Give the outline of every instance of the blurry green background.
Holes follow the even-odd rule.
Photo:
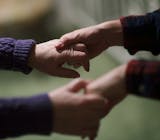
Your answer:
[[[84,1],[76,0],[20,0],[0,0],[0,5],[3,6],[4,2],[9,3],[14,1],[15,5],[11,5],[9,9],[0,10],[0,30],[0,36],[8,36],[18,38],[33,38],[40,42],[46,41],[54,38],[58,38],[65,33],[81,27],[92,25],[101,22],[130,14],[142,14],[158,8],[160,4],[158,0],[111,0],[82,0]],[[111,113],[102,120],[99,134],[96,140],[144,140],[160,140],[160,103],[157,101],[135,97],[130,95],[122,102],[111,111]],[[73,79],[68,79],[49,76],[34,70],[31,74],[27,75],[16,72],[4,71],[0,70],[0,97],[27,96],[34,95],[36,94],[53,90],[71,81]],[[109,50],[91,61],[91,69],[89,73],[85,72],[82,68],[78,69],[82,78],[95,79],[119,65],[126,62],[132,58],[125,50],[119,50],[117,46],[116,50]],[[78,140],[81,138],[63,135],[53,134],[50,136],[36,136],[30,135],[17,138],[10,138],[7,140]],[[144,56],[148,59],[158,59],[149,54],[144,53]],[[28,5],[31,9],[27,7],[21,9],[21,13],[19,16],[18,6],[22,7]],[[9,15],[5,15],[5,10],[7,11],[12,10]],[[28,10],[32,11],[32,18]],[[142,57],[140,54],[133,57]],[[34,9],[40,7],[38,10]],[[10,18],[3,18],[7,16]]]

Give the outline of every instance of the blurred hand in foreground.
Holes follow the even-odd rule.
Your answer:
[[[51,92],[50,91],[49,96],[52,102],[53,102],[54,118],[53,130],[58,133],[65,134],[78,135],[78,136],[94,138],[97,134],[97,133],[99,126],[100,120],[105,116],[107,112],[106,112],[108,105],[108,100],[96,94],[78,94],[78,91],[85,88],[88,83],[89,82],[80,79],[76,79],[67,85]]]
[[[101,97],[105,97],[109,102],[110,109],[115,105],[124,99],[127,95],[126,85],[125,81],[125,77],[126,65],[119,66],[121,67],[116,68],[110,72],[87,85],[86,91],[88,94],[92,94],[101,95]]]

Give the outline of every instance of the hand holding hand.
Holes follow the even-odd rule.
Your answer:
[[[49,96],[53,104],[54,114],[54,126],[53,130],[58,133],[76,135],[84,137],[88,136],[93,139],[96,135],[98,130],[100,119],[106,115],[106,108],[108,104],[107,100],[106,99],[95,94],[86,94],[80,95],[76,93],[87,85],[86,81],[80,79],[76,79],[67,85],[49,93]]]
[[[35,48],[32,49],[29,60],[29,66],[30,66],[37,69],[42,72],[44,72],[50,75],[71,78],[79,77],[80,76],[79,73],[74,70],[63,67],[64,62],[65,63],[68,63],[72,65],[76,65],[81,66],[82,64],[87,71],[89,70],[89,59],[87,54],[85,45],[81,44],[79,44],[75,45],[73,49],[68,49],[61,52],[57,51],[57,50],[55,47],[59,40],[52,40],[50,41],[36,45]]]
[[[94,81],[89,84],[88,85],[86,91],[88,93],[92,94],[94,93],[100,95],[105,98],[108,99],[109,103],[111,108],[125,98],[127,94],[125,79],[125,77],[126,65],[119,66],[121,67],[116,68],[110,72]]]
[[[89,58],[93,58],[95,57],[108,48],[108,47],[116,45],[120,45],[124,44],[122,42],[122,29],[121,24],[119,20],[112,20],[114,21],[109,21],[104,23],[93,26],[88,27],[77,30],[74,31],[66,34],[61,37],[60,40],[59,45],[58,43],[56,47],[59,49],[63,49],[70,48],[70,46],[71,46],[78,43],[82,43],[86,45],[88,50]]]

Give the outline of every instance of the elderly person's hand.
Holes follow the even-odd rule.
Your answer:
[[[57,51],[56,47],[55,49],[56,44],[60,41],[57,39],[56,40],[52,40],[44,43],[39,44],[34,47],[33,48],[30,54],[28,65],[42,72],[44,72],[50,75],[63,77],[72,78],[78,77],[80,76],[79,73],[74,70],[67,68],[63,67],[63,64],[66,63],[76,66],[76,65],[80,66],[81,64],[88,72],[89,68],[89,59],[87,54],[85,45],[81,44],[77,44],[71,47],[75,47],[72,49],[67,49],[61,52]]]
[[[108,103],[106,99],[98,95],[94,94],[78,94],[78,91],[82,89],[87,85],[86,81],[80,79],[76,79],[67,85],[51,92],[50,91],[49,96],[50,98],[53,103],[53,111],[54,119],[53,130],[58,133],[65,134],[76,135],[84,137],[89,136],[90,138],[94,138],[96,136],[101,118],[103,118],[106,114],[107,107]]]

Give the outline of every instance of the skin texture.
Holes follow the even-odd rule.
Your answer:
[[[102,23],[97,25],[84,28],[76,30],[72,32],[66,34],[61,37],[59,43],[57,43],[56,48],[63,50],[63,49],[70,48],[70,46],[72,46],[78,43],[81,43],[86,45],[89,57],[89,58],[93,58],[95,57],[108,48],[112,46],[118,45],[119,46],[123,45],[123,39],[122,28],[121,24],[119,20],[112,20],[114,21],[110,21]]]
[[[39,44],[32,48],[29,59],[28,64],[30,66],[33,68],[35,68],[40,71],[48,74],[53,76],[57,76],[69,78],[75,78],[80,76],[80,74],[74,70],[72,69],[66,68],[62,65],[66,63],[67,63],[74,66],[78,65],[79,66],[84,66],[85,70],[88,71],[89,71],[89,59],[87,54],[85,45],[81,44],[77,44],[73,46],[74,48],[75,49],[69,48],[71,49],[67,49],[61,52],[57,51],[57,50],[55,47],[59,40],[52,40],[47,42]]]
[[[100,122],[101,119],[108,114],[110,110],[127,96],[127,93],[125,81],[125,73],[127,65],[122,65],[99,78],[91,82],[86,81],[81,79],[77,79],[73,81],[67,85],[51,92],[50,91],[49,96],[53,104],[54,114],[54,126],[53,130],[58,133],[65,134],[75,135],[84,137],[88,137],[91,139],[89,140],[94,140],[97,135]],[[78,94],[80,90],[85,89],[85,94]]]
[[[87,137],[94,138],[97,134],[97,133],[99,126],[100,120],[107,114],[108,100],[96,94],[78,94],[81,89],[85,88],[88,83],[88,82],[81,79],[76,79],[67,85],[51,92],[49,94],[50,99],[53,104],[54,112],[54,126],[53,130],[58,133],[65,134],[76,135],[84,137],[89,136]]]
[[[124,99],[127,95],[126,85],[125,76],[126,69],[127,65],[123,65],[118,67],[106,74],[99,78],[87,85],[86,92],[86,93],[91,94],[97,94],[103,97],[104,97],[109,100],[109,103],[110,109],[115,105],[117,104]]]
[[[122,101],[127,95],[126,83],[125,78],[126,74],[126,69],[127,65],[122,65],[107,73],[101,77],[91,82],[87,85],[85,90],[86,94],[97,95],[103,97],[108,100],[108,104],[106,108],[107,110],[106,116],[107,115],[115,105]],[[95,138],[93,137],[89,139],[92,140]],[[98,130],[97,131],[98,133]]]
[[[59,133],[64,134],[79,135],[83,138],[87,136],[92,140],[96,137],[98,130],[101,117],[102,118],[110,111],[112,107],[121,101],[127,94],[125,86],[125,73],[126,65],[116,68],[116,69],[92,82],[88,84],[86,81],[82,80],[73,81],[67,85],[49,93],[49,96],[53,104],[54,112],[54,126],[53,131]],[[97,25],[77,30],[66,34],[60,38],[57,42],[53,40],[42,44],[37,45],[31,55],[29,63],[31,66],[43,72],[53,75],[65,77],[78,77],[79,75],[76,71],[70,70],[62,67],[63,64],[66,63],[75,67],[84,66],[86,70],[89,70],[89,59],[96,57],[109,47],[116,45],[123,46],[123,41],[122,28],[119,20],[114,20]],[[78,93],[81,89],[85,89],[86,94],[79,95]]]

